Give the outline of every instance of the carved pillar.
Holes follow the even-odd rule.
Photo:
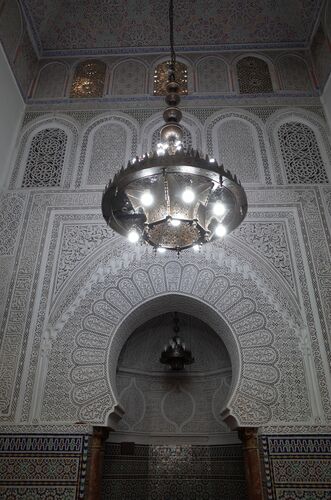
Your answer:
[[[87,500],[101,500],[102,480],[103,466],[104,462],[105,442],[107,438],[109,433],[109,429],[105,427],[93,427],[93,433],[91,439],[91,445],[89,469],[88,478],[88,483]]]
[[[258,444],[257,428],[241,428],[238,432],[240,438],[243,443],[243,447],[246,479],[249,500],[263,500],[263,493],[262,480],[261,467]]]

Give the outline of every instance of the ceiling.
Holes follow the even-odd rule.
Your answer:
[[[168,2],[159,0],[20,0],[37,44],[42,54],[66,51],[70,54],[89,50],[118,52],[122,49],[153,48],[168,47]],[[296,46],[306,46],[309,42],[322,5],[323,0],[175,0],[175,45],[182,48],[202,48],[206,46],[219,46],[224,49],[250,47],[258,48]]]

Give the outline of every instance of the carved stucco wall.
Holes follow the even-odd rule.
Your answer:
[[[99,211],[105,172],[98,179],[98,161],[93,161],[93,145],[96,138],[102,142],[104,127],[117,124],[124,135],[126,159],[140,152],[141,137],[148,133],[149,147],[161,121],[155,108],[113,110],[107,113],[93,109],[82,111],[63,110],[51,115],[40,111],[27,113],[17,148],[10,190],[1,197],[7,216],[1,210],[1,272],[3,297],[1,352],[1,423],[7,427],[35,424],[41,428],[61,428],[80,422],[104,424],[122,414],[116,378],[116,366],[121,349],[134,329],[153,316],[177,309],[183,313],[200,317],[221,337],[230,355],[233,373],[225,415],[229,424],[255,425],[274,430],[296,429],[301,432],[328,429],[331,417],[328,381],[330,307],[329,300],[331,284],[328,223],[331,206],[331,192],[326,182],[318,184],[287,185],[276,129],[293,115],[293,109],[276,110],[265,102],[262,107],[185,108],[183,122],[194,144],[217,157],[222,142],[218,142],[219,125],[229,119],[240,124],[238,131],[252,130],[258,167],[254,183],[249,183],[251,168],[243,170],[250,208],[245,223],[222,242],[210,245],[199,254],[184,252],[179,259],[171,255],[155,257],[147,248],[133,247],[106,227]],[[20,188],[30,144],[37,132],[51,125],[68,133],[67,156],[63,165],[62,181],[59,187]],[[295,107],[294,119],[310,126],[314,133],[327,175],[329,171],[329,135],[319,108],[315,105],[306,109]]]
[[[197,53],[191,52],[185,53],[185,57],[178,56],[178,60],[183,63],[187,69],[187,85],[188,95],[227,95],[245,93],[252,95],[257,95],[266,90],[276,94],[305,95],[317,95],[317,84],[314,78],[313,64],[309,53],[305,50],[290,51],[287,49],[274,51],[259,51],[251,53],[249,58],[253,63],[252,71],[254,76],[250,84],[247,83],[249,74],[245,69],[244,74],[245,87],[239,90],[240,84],[238,74],[238,66],[247,53],[227,51],[223,52],[216,51],[207,53],[202,56]],[[133,53],[132,55],[104,55],[100,60],[107,65],[104,88],[102,96],[106,100],[117,101],[120,95],[129,99],[136,96],[153,96],[154,80],[154,73],[159,64],[168,60],[167,56],[140,54]],[[70,83],[74,77],[74,73],[78,63],[87,60],[83,55],[80,59],[74,58],[56,58],[40,61],[38,70],[30,96],[33,101],[38,102],[52,98],[64,101],[70,96]],[[259,68],[260,63],[265,66],[265,72],[260,73]],[[265,89],[261,82],[267,78],[269,82]],[[254,67],[254,60],[257,64],[257,68]]]

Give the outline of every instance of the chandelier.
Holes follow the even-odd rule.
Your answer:
[[[184,249],[192,247],[197,251],[205,243],[224,236],[241,224],[247,212],[247,201],[245,192],[237,178],[211,158],[203,157],[197,150],[183,148],[183,130],[180,124],[182,114],[178,106],[180,99],[179,92],[180,88],[175,76],[176,58],[173,37],[173,0],[170,0],[169,11],[171,59],[165,99],[167,106],[163,114],[165,122],[160,133],[160,141],[154,151],[132,159],[124,169],[123,166],[106,187],[102,200],[102,211],[107,224],[118,233],[127,237],[132,243],[145,242],[161,252],[172,250],[179,252]]]
[[[169,341],[168,345],[165,345],[160,358],[160,363],[170,365],[171,369],[177,371],[183,369],[186,364],[192,364],[194,361],[190,351],[186,349],[186,345],[182,341],[178,335],[179,331],[179,319],[176,311],[174,314],[174,323],[173,330],[175,334]]]

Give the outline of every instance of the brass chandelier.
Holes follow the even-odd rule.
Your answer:
[[[182,113],[178,107],[180,100],[179,92],[180,88],[175,76],[176,57],[173,38],[173,0],[170,0],[169,13],[171,61],[169,65],[169,73],[165,99],[167,106],[163,114],[165,123],[160,132],[160,140],[156,150],[135,158],[129,162],[126,168],[122,168],[107,185],[102,198],[102,211],[107,224],[118,233],[127,237],[132,243],[145,242],[161,252],[168,250],[180,251],[192,247],[197,251],[204,244],[218,238],[223,237],[241,224],[247,212],[247,200],[245,192],[237,178],[212,159],[202,156],[199,152],[192,149],[185,150],[183,146],[183,131],[180,124]]]
[[[173,320],[174,322],[173,330],[175,335],[170,339],[168,344],[164,346],[164,349],[161,354],[160,359],[160,363],[164,364],[169,365],[171,369],[176,371],[184,369],[185,365],[190,365],[196,360],[192,356],[191,351],[186,348],[186,344],[180,339],[179,334],[179,330],[180,332],[178,313],[175,311]]]

